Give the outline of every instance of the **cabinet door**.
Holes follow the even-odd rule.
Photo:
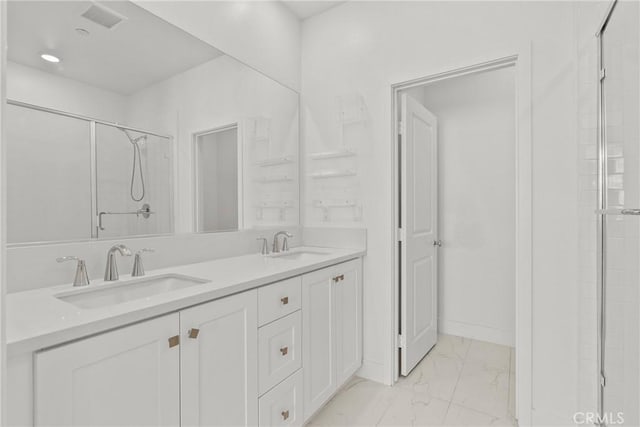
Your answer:
[[[227,426],[256,425],[258,421],[257,324],[257,291],[253,290],[183,310],[180,314],[180,323],[182,335],[181,355],[182,395],[181,417],[183,426]]]
[[[328,400],[337,388],[336,383],[334,323],[333,294],[334,268],[327,268],[303,276],[302,306],[303,320],[303,361],[304,383],[304,405],[305,419],[307,419]]]
[[[334,282],[334,289],[336,325],[336,357],[337,383],[339,387],[360,368],[362,363],[362,295],[361,260],[358,259],[336,266],[336,276],[338,280]]]
[[[179,359],[179,346],[170,347],[169,337],[179,335],[179,315],[172,314],[36,353],[35,360],[35,424],[42,426],[60,425],[69,426],[133,426],[178,425],[180,420]]]

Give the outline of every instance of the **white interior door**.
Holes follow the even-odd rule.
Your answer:
[[[438,222],[437,165],[437,118],[422,105],[406,94],[402,94],[401,102],[400,149],[400,169],[401,195],[400,199],[401,239],[400,252],[401,292],[400,301],[401,305],[400,370],[402,375],[407,375],[435,344],[437,339],[437,246],[438,239],[437,226]]]

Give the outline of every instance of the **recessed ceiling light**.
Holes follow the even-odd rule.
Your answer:
[[[60,62],[60,58],[50,54],[42,54],[41,57],[44,60],[53,63],[58,63]]]

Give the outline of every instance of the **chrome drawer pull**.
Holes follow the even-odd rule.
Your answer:
[[[284,410],[286,411],[282,411],[281,414],[283,418],[283,420],[287,420],[289,417],[289,410]]]
[[[288,296],[284,296],[286,297],[281,298],[281,304],[283,305],[287,305],[289,303],[289,299]]]
[[[282,347],[284,348],[280,348],[280,353],[281,351],[282,356],[286,356],[288,353],[288,347]]]

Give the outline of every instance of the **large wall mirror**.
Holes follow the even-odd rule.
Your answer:
[[[295,225],[299,224],[298,94],[129,1],[9,1],[8,6],[8,43],[6,132],[8,244],[53,242],[177,233],[226,231],[250,228]]]

